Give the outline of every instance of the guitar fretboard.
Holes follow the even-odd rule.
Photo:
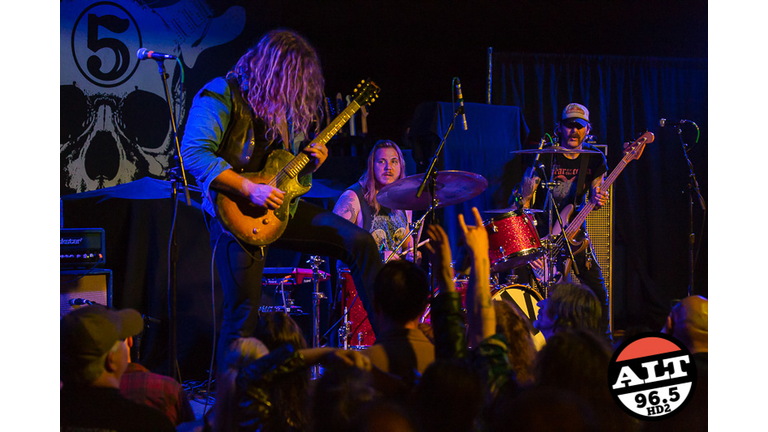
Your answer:
[[[349,120],[360,107],[357,101],[353,101],[308,145],[319,144],[326,144]],[[282,168],[278,173],[269,183],[271,186],[279,188],[285,182],[296,178],[309,162],[310,158],[305,153],[301,152]]]

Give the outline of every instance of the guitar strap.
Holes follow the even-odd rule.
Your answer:
[[[574,196],[574,208],[578,208],[578,198],[581,194],[581,192],[585,185],[586,174],[588,169],[589,154],[581,154],[581,164],[579,170],[579,175],[577,183],[576,192]]]

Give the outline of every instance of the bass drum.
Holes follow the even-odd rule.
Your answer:
[[[542,296],[538,293],[527,286],[514,284],[510,285],[502,286],[493,293],[492,299],[496,301],[508,301],[513,303],[518,306],[525,316],[532,329],[532,337],[537,350],[541,350],[545,343],[544,335],[537,329],[533,328],[533,323],[537,318],[537,314],[539,310],[538,302],[542,300]]]

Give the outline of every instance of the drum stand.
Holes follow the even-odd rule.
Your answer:
[[[324,262],[320,256],[310,256],[310,258],[307,262],[313,270],[313,274],[312,278],[314,290],[313,293],[313,323],[312,332],[313,336],[312,343],[312,347],[316,348],[320,347],[319,321],[320,321],[320,300],[326,298],[325,294],[320,291],[319,284],[321,280],[319,272],[319,266]],[[320,377],[319,365],[312,365],[312,378],[316,379]]]
[[[416,256],[416,251],[420,245],[418,242],[420,231],[427,216],[432,213],[437,206],[438,201],[434,198],[430,207],[421,218],[417,221],[409,224],[410,231],[403,238],[394,248],[394,251],[398,251],[409,238],[413,237],[412,249],[415,262]],[[384,262],[385,264],[391,260],[394,254],[390,254]]]
[[[560,210],[554,200],[552,194],[552,190],[561,183],[556,181],[552,182],[547,180],[547,176],[541,164],[539,169],[544,181],[541,182],[541,186],[547,189],[546,205],[548,213],[548,231],[550,239],[544,242],[545,254],[545,270],[546,274],[543,297],[548,299],[549,290],[554,283],[556,267],[557,255],[560,251],[554,245],[558,242],[551,236],[553,225],[553,212],[561,229],[561,236],[565,237],[565,226],[560,214]],[[572,263],[575,263],[573,252],[569,239],[563,238],[565,244]],[[551,165],[553,170],[549,178],[554,177],[554,155],[552,155]],[[573,265],[574,272],[578,277],[578,270],[577,266]],[[568,271],[565,268],[564,273]],[[561,276],[565,277],[565,273]]]

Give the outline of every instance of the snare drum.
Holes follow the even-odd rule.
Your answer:
[[[357,291],[350,273],[349,269],[339,269],[339,283],[341,286],[341,293],[344,307],[348,312],[347,322],[350,323],[349,328],[348,341],[350,349],[360,350],[368,347],[374,344],[376,339],[361,299],[357,296]]]
[[[542,296],[527,286],[514,284],[500,287],[493,295],[492,299],[498,301],[506,300],[514,303],[520,308],[531,325],[534,344],[537,350],[541,349],[545,343],[545,339],[542,333],[537,329],[533,328],[533,323],[537,318],[537,314],[539,310],[538,302],[542,300]]]
[[[525,265],[543,256],[543,249],[531,215],[525,214],[520,215],[514,212],[510,212],[495,217],[483,224],[488,233],[490,259],[492,272],[502,272]]]

